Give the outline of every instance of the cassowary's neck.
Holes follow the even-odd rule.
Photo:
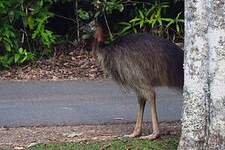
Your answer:
[[[103,29],[100,25],[97,24],[96,29],[94,36],[94,40],[92,44],[92,48],[94,57],[97,58],[98,53],[100,53],[100,48],[103,44],[104,46],[105,35]]]
[[[100,43],[104,42],[105,38],[104,32],[102,27],[101,26],[97,26],[96,29],[95,36],[95,40]]]

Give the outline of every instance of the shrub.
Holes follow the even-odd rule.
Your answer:
[[[36,56],[42,55],[51,49],[52,44],[55,42],[55,36],[52,31],[47,30],[45,26],[49,18],[54,15],[48,11],[48,7],[55,1],[53,0],[38,0],[40,1],[24,0],[19,1],[17,0],[12,0],[8,1],[4,0],[0,2],[0,43],[1,47],[0,62],[0,66],[7,67],[7,68],[14,64],[20,65],[25,62],[32,60]]]
[[[13,65],[19,65],[43,56],[51,56],[52,52],[52,47],[54,43],[59,42],[58,36],[46,26],[53,17],[57,17],[72,22],[72,31],[62,38],[67,42],[76,38],[76,41],[89,39],[93,36],[91,30],[87,28],[91,21],[95,18],[100,18],[104,21],[109,32],[108,42],[110,42],[119,36],[129,33],[134,32],[134,33],[139,32],[150,31],[157,35],[169,38],[174,40],[181,35],[183,35],[183,12],[177,13],[175,17],[167,16],[168,10],[171,6],[172,2],[168,0],[156,0],[144,1],[136,0],[132,1],[114,0],[85,0],[81,1],[77,0],[20,0],[22,1],[14,0],[1,0],[0,3],[0,67],[8,68]],[[54,5],[52,4],[60,4],[59,7],[64,7],[64,2],[69,2],[75,11],[71,11],[70,18],[59,14],[54,11],[55,13],[49,11]],[[115,13],[117,14],[117,21],[116,21],[109,16]],[[63,28],[54,23],[50,24],[59,28]]]
[[[166,18],[163,12],[167,12],[166,9],[171,6],[168,4],[170,3],[164,2],[161,3],[150,4],[149,6],[143,8],[139,8],[136,13],[136,15],[132,19],[127,22],[121,22],[122,28],[120,34],[124,35],[125,34],[133,32],[133,33],[142,32],[150,32],[150,31],[159,36],[165,37],[167,38],[171,38],[171,40],[175,40],[176,33],[177,34],[183,34],[183,25],[184,21],[181,17],[181,13],[183,12],[178,13],[176,17],[174,18]],[[170,31],[174,31],[175,32],[170,32]]]

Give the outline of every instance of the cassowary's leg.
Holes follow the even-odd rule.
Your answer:
[[[132,134],[128,135],[125,135],[125,137],[129,137],[131,138],[141,136],[142,132],[141,129],[142,131],[142,127],[143,117],[144,111],[146,100],[146,99],[140,96],[138,96],[138,100],[139,108],[137,115],[136,124]]]
[[[152,92],[150,96],[150,108],[151,112],[152,122],[153,133],[149,135],[140,137],[142,139],[147,139],[151,140],[155,139],[159,137],[159,130],[158,119],[156,105],[156,96],[155,92]]]

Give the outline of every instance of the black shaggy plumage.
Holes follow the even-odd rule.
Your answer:
[[[134,130],[132,134],[128,135],[128,137],[136,137],[141,136],[142,132],[142,126],[144,110],[146,101],[150,102],[150,107],[152,122],[152,126],[153,132],[149,135],[141,137],[142,138],[151,140],[155,139],[160,136],[156,103],[156,96],[154,88],[160,86],[166,86],[178,88],[182,88],[184,80],[183,61],[184,54],[182,50],[173,43],[165,39],[145,33],[134,34],[125,36],[116,40],[110,44],[104,44],[105,32],[105,28],[101,24],[97,23],[96,27],[95,38],[93,45],[93,54],[98,60],[102,66],[112,77],[116,82],[125,87],[132,89],[136,92],[139,106],[136,123]]]
[[[182,88],[184,80],[183,65],[183,57],[184,55],[183,50],[178,47],[173,43],[165,39],[146,33],[140,33],[136,34],[131,34],[123,37],[116,40],[112,43],[107,45],[100,43],[94,48],[94,52],[97,58],[103,67],[107,72],[111,74],[112,78],[118,83],[125,87],[130,88],[134,90],[140,94],[149,90],[152,90],[153,87],[162,86],[166,86]]]

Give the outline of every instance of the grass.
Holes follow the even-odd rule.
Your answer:
[[[83,143],[74,143],[56,144],[39,144],[29,148],[28,150],[176,150],[177,148],[178,143],[178,139],[176,138],[168,138],[166,139],[161,139],[153,141],[144,140],[132,139],[118,139],[110,141],[101,142]]]

